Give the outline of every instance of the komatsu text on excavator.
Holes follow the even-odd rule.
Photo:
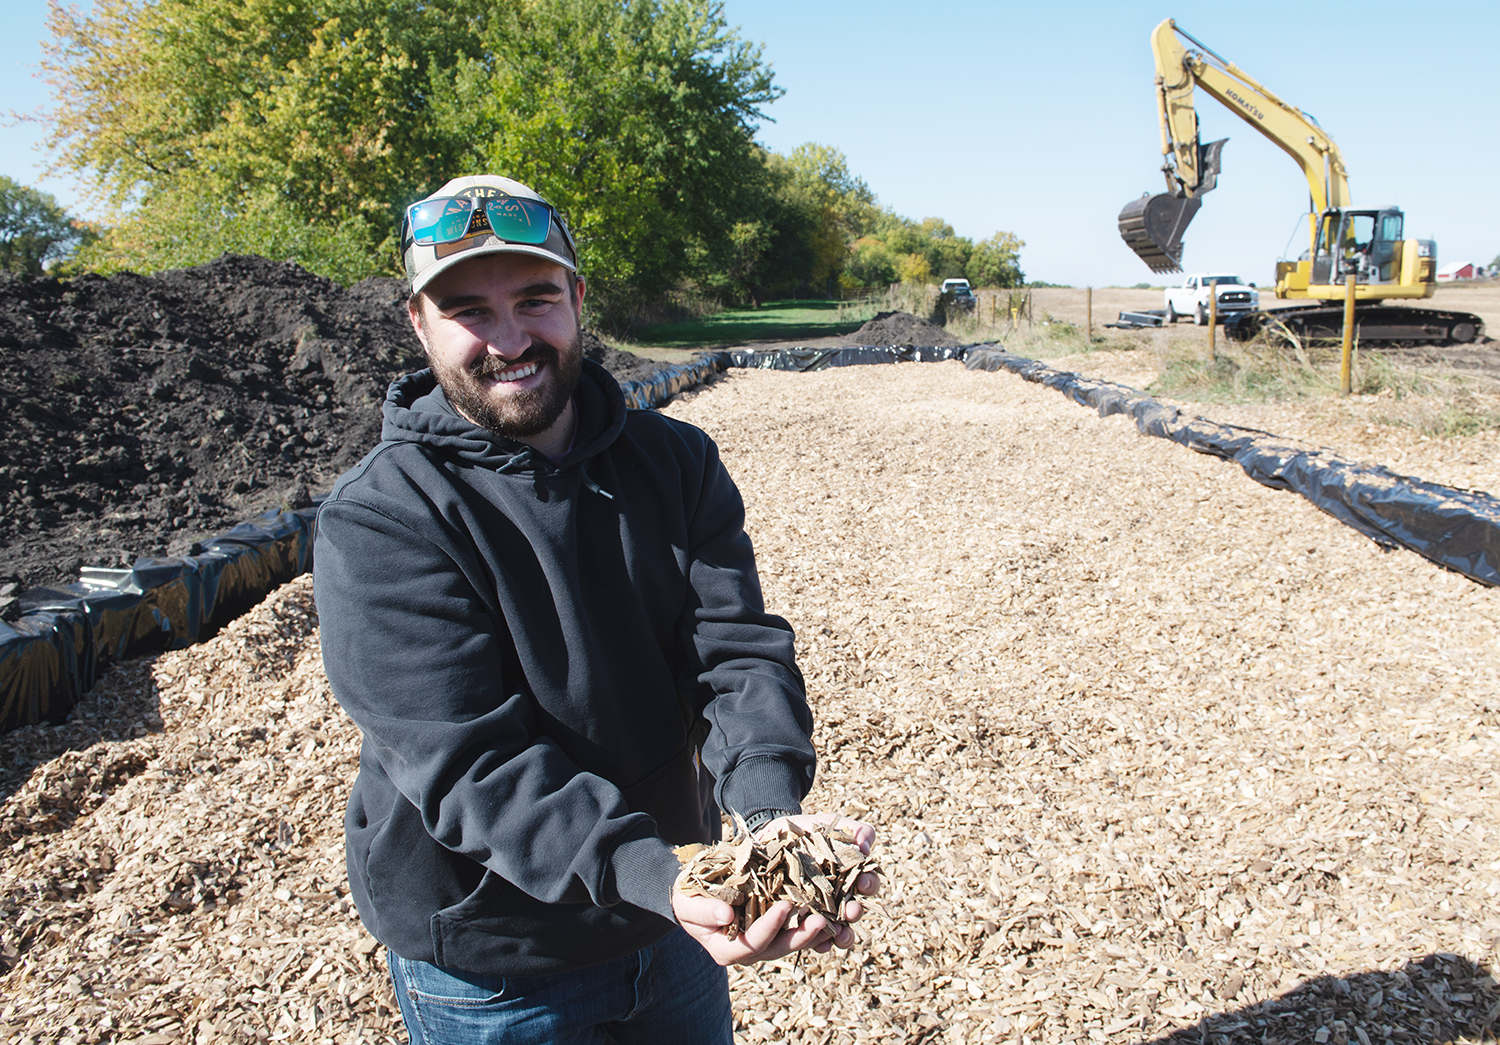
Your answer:
[[[1465,313],[1378,303],[1388,300],[1431,298],[1435,289],[1436,249],[1432,241],[1405,238],[1403,213],[1399,208],[1355,209],[1351,206],[1347,171],[1337,145],[1313,118],[1291,105],[1168,20],[1158,24],[1150,38],[1156,66],[1156,96],[1168,193],[1140,197],[1125,206],[1117,219],[1122,238],[1156,273],[1180,270],[1183,231],[1201,206],[1202,196],[1216,186],[1225,140],[1200,143],[1194,89],[1201,88],[1280,147],[1301,167],[1310,189],[1309,247],[1300,260],[1276,263],[1276,296],[1288,299],[1308,299],[1308,305],[1249,312],[1226,319],[1226,334],[1246,340],[1272,322],[1304,337],[1338,337],[1341,331],[1347,276],[1355,276],[1356,320],[1360,342],[1471,342],[1484,331],[1481,318]]]

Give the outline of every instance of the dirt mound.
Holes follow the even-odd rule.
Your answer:
[[[896,311],[879,313],[853,333],[840,339],[843,343],[852,345],[891,346],[909,346],[920,347],[957,345],[961,342],[943,328],[926,320],[905,312]]]
[[[306,505],[309,492],[324,490],[378,440],[384,394],[393,377],[425,365],[405,314],[405,283],[397,278],[371,279],[346,289],[291,264],[227,254],[206,265],[144,277],[132,274],[61,281],[0,276],[0,379],[12,402],[0,418],[0,582],[25,587],[71,581],[81,566],[129,566],[140,556],[187,553],[193,543],[274,507]],[[624,379],[639,378],[657,366],[587,336],[585,352]]]
[[[621,382],[645,380],[665,364],[626,352],[609,345],[593,332],[586,329],[583,333],[583,347],[585,356],[605,367]]]

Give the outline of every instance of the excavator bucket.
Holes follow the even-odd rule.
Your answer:
[[[1182,234],[1201,206],[1199,198],[1183,198],[1168,194],[1142,196],[1126,205],[1118,216],[1118,226],[1123,239],[1154,272],[1175,272],[1181,269]]]

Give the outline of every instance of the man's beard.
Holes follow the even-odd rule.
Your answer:
[[[465,368],[447,366],[428,356],[439,383],[453,406],[468,419],[504,438],[522,440],[545,431],[561,416],[575,389],[581,373],[582,343],[579,331],[565,352],[536,339],[520,357],[509,360],[487,354]],[[499,402],[489,396],[486,379],[506,369],[531,362],[541,363],[541,371],[548,379],[541,387],[507,395]]]

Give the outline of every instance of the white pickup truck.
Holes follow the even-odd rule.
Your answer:
[[[1198,325],[1208,324],[1211,292],[1217,296],[1217,310],[1220,317],[1230,312],[1240,312],[1259,309],[1258,290],[1252,285],[1244,284],[1237,275],[1221,273],[1188,274],[1182,286],[1165,288],[1164,295],[1166,322],[1173,323],[1180,318],[1191,316]]]

